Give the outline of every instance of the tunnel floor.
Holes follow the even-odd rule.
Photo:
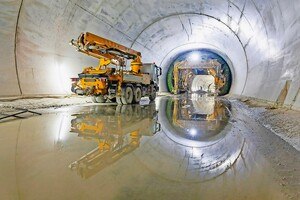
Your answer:
[[[298,151],[246,114],[242,107],[234,101],[223,98],[195,95],[171,97],[159,97],[155,103],[144,101],[142,105],[126,105],[122,106],[112,105],[85,105],[61,108],[46,114],[25,119],[6,122],[0,124],[0,199],[295,199],[299,199],[300,157]]]

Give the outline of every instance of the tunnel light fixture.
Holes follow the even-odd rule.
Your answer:
[[[188,57],[189,61],[192,62],[199,62],[201,60],[201,56],[199,52],[195,51],[193,53],[192,51]]]

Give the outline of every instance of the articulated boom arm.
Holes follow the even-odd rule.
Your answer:
[[[124,59],[128,59],[133,60],[131,65],[136,64],[141,65],[141,53],[132,49],[128,48],[124,46],[109,40],[93,34],[88,32],[84,33],[81,33],[77,40],[71,40],[70,44],[74,46],[78,51],[88,55],[96,58],[101,59],[109,60],[112,64],[122,66],[125,64]]]
[[[109,100],[113,102],[117,102],[119,104],[128,104],[140,102],[141,98],[148,96],[150,100],[154,100],[156,96],[156,91],[159,89],[158,84],[159,68],[154,64],[143,64],[141,60],[141,53],[130,48],[88,32],[80,34],[77,40],[71,40],[70,44],[76,48],[80,52],[86,55],[91,56],[99,60],[99,64],[96,66],[88,66],[83,69],[82,73],[78,74],[78,78],[72,79],[72,84],[71,91],[79,95],[87,95],[92,96],[93,101],[97,103],[103,103]],[[127,63],[130,64],[127,69]]]

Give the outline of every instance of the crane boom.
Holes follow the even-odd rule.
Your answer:
[[[77,40],[71,40],[70,44],[76,48],[80,52],[86,55],[91,56],[99,60],[98,66],[92,67],[93,66],[85,67],[82,73],[78,74],[78,78],[71,78],[72,82],[71,91],[79,95],[85,95],[92,96],[92,100],[97,103],[102,103],[107,101],[105,100],[115,101],[119,104],[124,104],[139,103],[142,97],[147,96],[149,97],[151,101],[155,99],[157,90],[159,89],[158,84],[158,76],[161,75],[161,68],[155,65],[155,63],[142,63],[141,58],[142,58],[141,53],[137,51],[92,33],[87,32],[80,34]],[[130,63],[130,69],[127,68],[126,61],[127,59]]]
[[[103,58],[112,61],[112,64],[123,66],[124,64],[124,59],[133,60],[133,64],[137,62],[141,63],[141,53],[122,45],[112,41],[96,35],[88,32],[84,33],[81,33],[77,40],[72,39],[70,43],[72,45],[80,52],[99,59]],[[116,60],[118,61],[118,63],[113,61]]]

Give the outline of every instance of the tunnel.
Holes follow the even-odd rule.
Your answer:
[[[300,165],[300,16],[300,0],[72,0],[0,0],[0,199],[231,199],[299,199]],[[201,63],[215,61],[224,83],[218,89],[215,76],[206,68],[190,68],[175,78],[177,64],[183,61]],[[82,34],[92,34],[120,48],[98,49],[93,43],[83,47]],[[96,82],[106,89],[93,96],[94,86],[84,90],[76,85],[80,80],[86,80],[86,85]],[[119,55],[121,60],[108,59],[84,52],[88,50],[97,51],[103,55]],[[146,65],[155,68],[156,80],[148,77],[153,73],[142,69]],[[127,76],[139,81],[121,85],[118,81],[124,81]],[[88,73],[97,67],[97,71],[107,70],[104,78],[98,74]],[[177,81],[184,84],[184,89],[176,91]],[[105,68],[111,64],[119,65],[113,70]],[[106,82],[110,76],[115,79],[111,82]],[[116,96],[108,97],[111,93]]]
[[[210,49],[220,53],[226,61],[230,63],[233,78],[230,93],[238,95],[248,96],[271,101],[277,101],[283,89],[289,84],[288,91],[284,100],[284,104],[299,108],[299,59],[297,53],[299,49],[299,33],[297,8],[299,7],[299,1],[269,1],[265,2],[253,0],[249,1],[172,1],[172,3],[165,1],[67,1],[45,1],[22,0],[18,1],[1,1],[1,73],[6,75],[1,77],[0,96],[63,94],[70,94],[70,78],[75,76],[81,71],[83,66],[95,65],[96,61],[83,55],[78,54],[67,44],[71,39],[77,37],[81,32],[88,31],[105,37],[142,52],[143,62],[154,62],[163,68],[163,76],[160,82],[160,91],[167,91],[166,76],[170,64],[181,53],[195,49]]]
[[[192,67],[195,65],[201,66],[201,64],[209,61],[210,60],[216,60],[221,65],[219,70],[222,71],[220,75],[223,75],[225,80],[224,83],[225,83],[222,87],[218,88],[218,92],[216,91],[215,78],[211,75],[207,69],[202,68],[198,68],[190,69],[193,71],[187,70],[183,70],[183,73],[180,74],[180,79],[186,80],[181,83],[182,84],[181,88],[182,92],[196,93],[200,91],[215,93],[221,96],[228,94],[230,92],[232,81],[232,74],[229,65],[219,53],[213,51],[208,49],[197,49],[199,50],[194,50],[182,53],[172,62],[168,68],[168,71],[166,77],[167,89],[171,94],[174,90],[174,68],[176,63],[187,61],[187,68]],[[189,79],[188,81],[185,79]]]

